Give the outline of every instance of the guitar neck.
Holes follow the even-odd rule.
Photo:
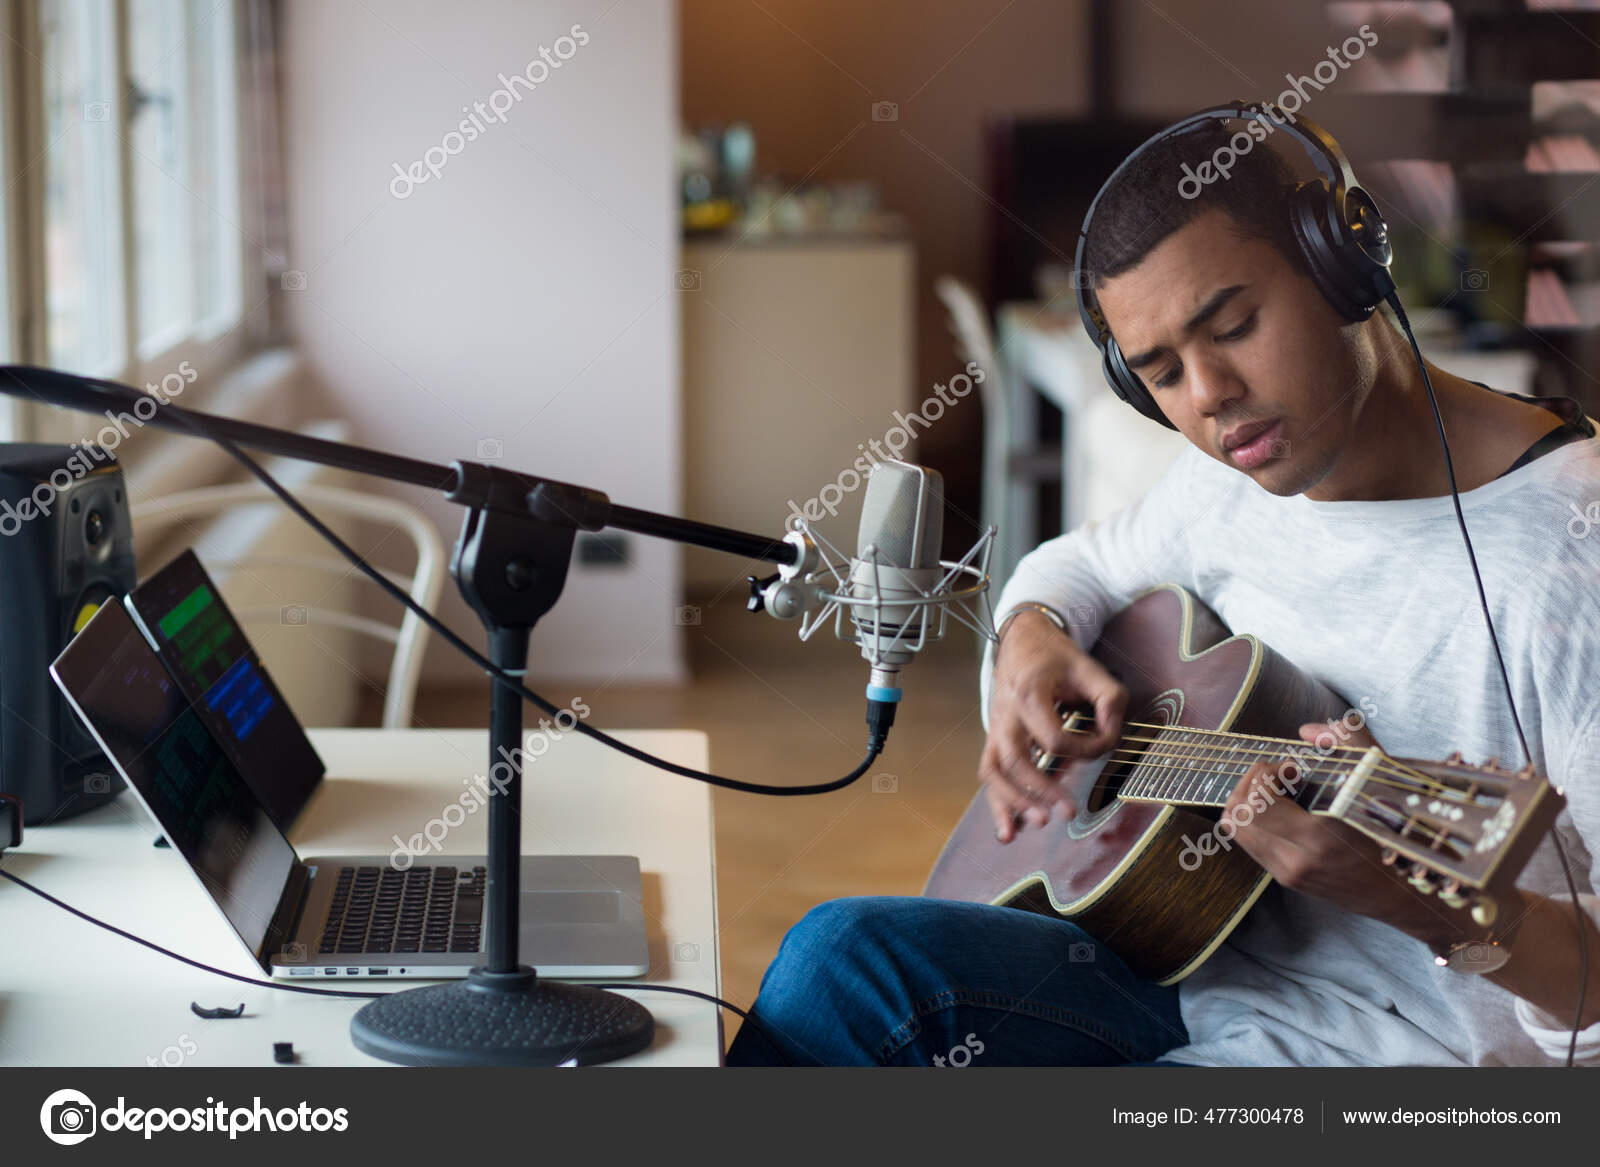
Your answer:
[[[1180,727],[1132,729],[1118,746],[1117,754],[1137,756],[1118,792],[1123,800],[1221,808],[1232,790],[1251,767],[1264,761],[1279,778],[1280,789],[1309,811],[1327,810],[1337,799],[1340,787],[1363,766],[1369,764],[1368,751],[1348,748],[1325,754],[1298,740],[1236,734]],[[1291,781],[1288,771],[1279,772],[1279,764],[1287,756],[1293,759],[1296,773]]]

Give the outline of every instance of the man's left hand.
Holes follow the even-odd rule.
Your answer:
[[[1236,842],[1282,885],[1358,914],[1378,919],[1431,944],[1446,944],[1462,937],[1471,926],[1467,915],[1415,890],[1408,882],[1406,860],[1391,866],[1381,862],[1379,845],[1356,828],[1327,816],[1308,812],[1293,800],[1296,793],[1323,775],[1303,773],[1306,767],[1293,760],[1280,764],[1256,763],[1233,789],[1223,809],[1223,818],[1234,823]],[[1378,744],[1365,727],[1353,731],[1338,721],[1302,724],[1298,735],[1311,745],[1331,735],[1339,745],[1327,755],[1331,760],[1347,759],[1352,766],[1361,751]],[[1319,756],[1310,767],[1320,772],[1323,760]]]

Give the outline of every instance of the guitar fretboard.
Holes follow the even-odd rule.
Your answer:
[[[1312,811],[1331,801],[1339,782],[1351,772],[1351,764],[1340,759],[1319,757],[1312,746],[1280,739],[1235,735],[1170,726],[1153,732],[1142,731],[1141,756],[1118,791],[1123,799],[1215,807],[1223,806],[1233,788],[1254,764],[1265,761],[1275,773],[1279,763],[1291,750],[1299,773],[1290,795]]]

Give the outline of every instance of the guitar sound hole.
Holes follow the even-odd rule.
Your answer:
[[[1091,814],[1098,812],[1114,801],[1116,795],[1131,772],[1131,767],[1128,763],[1112,758],[1107,761],[1095,779],[1086,802],[1086,811]]]
[[[1139,763],[1139,756],[1133,756],[1135,749],[1142,755],[1143,747],[1129,744],[1129,732],[1125,730],[1123,740],[1104,760],[1099,771],[1094,777],[1084,808],[1087,813],[1092,815],[1110,806],[1125,783]],[[1130,715],[1126,720],[1150,724],[1171,724],[1170,712],[1158,702],[1142,710],[1136,715]]]
[[[1082,765],[1098,767],[1091,778],[1084,774],[1078,781],[1089,781],[1089,792],[1083,807],[1085,813],[1092,815],[1110,805],[1131,772],[1132,764],[1125,759],[1126,747],[1119,747],[1092,762],[1086,762]],[[1058,712],[1064,715],[1064,729],[1089,732],[1093,727],[1093,711],[1088,709],[1072,710],[1058,707]]]

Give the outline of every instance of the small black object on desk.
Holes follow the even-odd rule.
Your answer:
[[[245,1007],[242,1002],[235,1008],[218,1007],[214,1008],[200,1007],[197,1002],[191,1002],[191,1011],[200,1018],[209,1020],[220,1019],[237,1019],[243,1016]]]

